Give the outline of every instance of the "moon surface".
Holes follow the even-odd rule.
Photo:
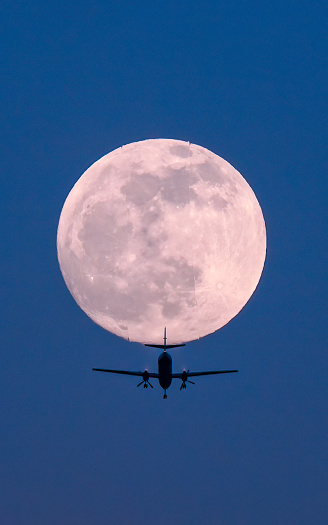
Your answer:
[[[255,290],[262,272],[266,251],[266,234],[264,221],[260,206],[251,188],[242,176],[226,161],[203,147],[182,141],[169,139],[152,139],[126,145],[106,155],[92,165],[79,179],[67,197],[60,216],[57,238],[58,258],[65,282],[75,300],[88,316],[105,329],[126,339],[143,343],[162,343],[164,327],[167,327],[168,342],[172,344],[194,340],[218,330],[238,314]]]

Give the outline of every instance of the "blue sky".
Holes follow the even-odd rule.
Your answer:
[[[2,521],[7,525],[142,523],[219,524],[226,525],[326,524],[328,519],[327,388],[327,26],[328,10],[323,1],[181,2],[57,2],[54,7],[39,1],[7,3],[1,7],[1,114],[1,277],[1,451],[0,502]],[[178,384],[172,386],[164,403],[160,388],[137,389],[135,379],[91,373],[91,367],[156,369],[157,351],[124,341],[96,326],[74,303],[60,274],[56,253],[56,230],[62,205],[73,184],[94,161],[124,143],[159,137],[189,140],[222,156],[243,174],[257,195],[267,224],[268,248],[265,270],[256,292],[241,313],[220,331],[174,352],[174,369],[239,368],[239,374],[200,379],[181,393]]]

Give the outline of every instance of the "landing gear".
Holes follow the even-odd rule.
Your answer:
[[[166,388],[164,391],[163,399],[167,399]]]

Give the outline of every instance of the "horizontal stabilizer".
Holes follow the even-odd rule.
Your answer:
[[[148,344],[147,344],[144,344],[144,346],[157,348],[164,349],[170,349],[178,347],[182,347],[186,345],[185,344],[167,345]]]

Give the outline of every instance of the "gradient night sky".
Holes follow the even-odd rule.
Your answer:
[[[53,8],[40,1],[5,3],[0,12],[2,22],[1,229],[1,429],[0,512],[3,525],[81,525],[130,524],[317,525],[328,523],[327,320],[327,33],[328,9],[323,1],[242,2],[177,1],[120,2],[57,2]],[[240,374],[203,378],[180,393],[178,381],[173,384],[164,403],[158,383],[152,391],[135,388],[139,379],[91,372],[91,367],[156,370],[158,352],[117,338],[98,327],[79,309],[66,288],[56,260],[56,230],[62,205],[73,184],[94,161],[124,143],[159,137],[187,140],[205,147],[229,161],[249,182],[261,204],[267,226],[268,246],[266,265],[258,288],[242,312],[221,331],[172,352],[175,371],[238,368]]]

